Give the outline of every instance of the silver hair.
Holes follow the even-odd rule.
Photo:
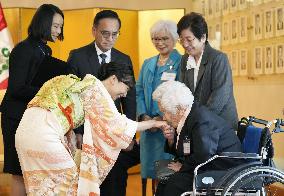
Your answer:
[[[173,114],[176,114],[178,107],[185,108],[189,107],[191,108],[194,101],[194,97],[191,92],[189,88],[183,83],[176,81],[166,81],[159,85],[153,93],[153,99],[159,102],[160,102],[161,106],[167,111]]]
[[[169,33],[172,37],[175,43],[178,39],[179,37],[177,33],[177,25],[174,21],[168,20],[159,20],[151,27],[150,32],[151,38],[153,38],[153,36],[159,32],[164,31]]]

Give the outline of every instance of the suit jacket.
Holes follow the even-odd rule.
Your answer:
[[[35,96],[38,91],[40,87],[34,86],[33,87],[32,82],[38,70],[39,66],[46,55],[51,55],[51,49],[44,43],[38,40],[29,37],[14,47],[14,48],[11,52],[9,59],[9,72],[8,87],[2,102],[1,107],[1,112],[7,116],[8,118],[12,118],[17,120],[21,119],[24,112],[29,101]]]
[[[81,78],[82,78],[87,74],[91,74],[97,76],[100,65],[94,41],[88,45],[82,47],[78,49],[72,50],[69,55],[68,62],[71,66],[74,74]],[[135,88],[130,89],[125,98],[116,99],[115,103],[119,112],[123,113],[129,118],[136,121],[136,92]],[[128,65],[132,66],[132,63],[130,57],[114,48],[111,48],[111,61]],[[77,133],[83,133],[83,129],[82,127],[74,131]]]
[[[195,98],[198,102],[208,107],[212,111],[223,118],[229,123],[237,130],[238,117],[237,112],[236,105],[234,97],[233,90],[232,74],[231,69],[227,56],[223,53],[214,49],[207,43],[206,43],[201,62],[200,66],[195,91],[194,88],[194,69],[186,69],[187,64],[188,54],[186,54],[182,57],[181,64],[180,81],[184,83],[189,87]]]
[[[178,143],[178,146],[176,150],[176,140],[174,145],[171,147],[169,147],[166,142],[165,151],[175,155],[179,159],[183,160],[183,164],[180,172],[193,172],[194,168],[199,164],[207,160],[216,154],[223,152],[242,152],[241,144],[233,128],[223,119],[202,105],[197,102],[195,102],[192,107],[190,112],[181,131]],[[218,159],[212,162],[205,167],[205,169],[227,169],[231,167],[236,165],[234,161],[230,160]],[[190,140],[190,155],[184,156],[183,149],[183,141],[186,135]]]

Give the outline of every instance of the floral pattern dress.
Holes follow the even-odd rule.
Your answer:
[[[136,131],[137,126],[137,122],[128,119],[123,115],[118,112],[110,95],[103,85],[98,79],[91,75],[87,75],[82,81],[74,75],[68,75],[66,76],[59,76],[52,79],[45,83],[33,100],[29,103],[28,108],[25,112],[16,133],[16,147],[23,173],[26,190],[28,195],[99,195],[100,191],[99,187],[113,166],[121,149],[126,148],[129,144]],[[72,129],[77,127],[84,123],[84,131],[82,151],[76,149],[72,143],[73,133]]]

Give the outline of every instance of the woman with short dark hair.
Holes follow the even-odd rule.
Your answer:
[[[25,195],[25,189],[23,181],[22,173],[15,147],[15,136],[16,130],[28,103],[35,95],[39,91],[39,86],[33,86],[32,82],[44,58],[52,55],[51,47],[47,46],[47,41],[55,42],[56,39],[63,40],[63,24],[64,16],[62,11],[57,7],[51,4],[44,4],[38,8],[34,16],[33,17],[28,29],[28,38],[17,44],[11,52],[9,62],[9,74],[8,87],[1,105],[1,111],[2,113],[1,122],[4,144],[4,173],[8,173],[12,174],[12,195],[20,196],[21,195]]]
[[[186,53],[183,56],[181,60],[180,73],[180,81],[184,83],[189,87],[197,101],[206,106],[212,111],[227,121],[235,130],[237,129],[238,117],[235,100],[233,92],[233,84],[231,67],[226,54],[211,47],[208,41],[208,29],[207,24],[203,16],[198,13],[192,12],[187,14],[181,18],[177,25],[177,31],[179,35],[179,41],[185,50]]]

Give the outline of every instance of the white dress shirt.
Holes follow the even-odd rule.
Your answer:
[[[194,69],[194,89],[195,91],[197,80],[198,74],[200,66],[201,61],[203,54],[203,50],[202,52],[199,59],[197,63],[196,62],[193,56],[189,55],[187,62],[187,67],[186,65],[187,70],[190,69]]]
[[[111,49],[105,52],[101,51],[97,45],[95,42],[95,46],[97,53],[97,54],[99,61],[100,65],[102,61],[102,57],[101,59],[100,54],[104,53],[106,55],[105,62],[108,63],[111,61]]]

